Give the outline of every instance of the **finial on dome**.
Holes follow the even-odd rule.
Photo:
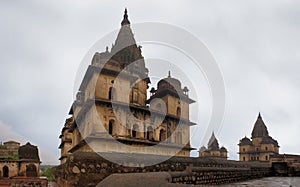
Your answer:
[[[258,118],[262,118],[261,115],[260,111],[258,117]]]
[[[131,24],[130,23],[128,19],[127,8],[125,8],[123,19],[121,23],[121,26],[127,25]]]
[[[168,72],[168,78],[172,77],[171,76],[171,72],[169,70]]]

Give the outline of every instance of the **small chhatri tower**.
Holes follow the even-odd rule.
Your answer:
[[[40,177],[40,168],[41,160],[40,162],[38,147],[27,142],[25,145],[20,145],[20,143],[15,141],[8,141],[0,144],[0,186],[10,186],[17,187],[33,186],[48,187],[48,180],[44,177]]]
[[[204,146],[202,146],[199,150],[199,157],[211,158],[221,160],[227,160],[227,149],[224,147],[219,148],[219,144],[217,138],[215,136],[214,132],[213,132],[210,139],[208,143],[208,148],[207,148]]]
[[[254,125],[254,127],[251,135],[251,140],[245,136],[245,137],[240,140],[239,147],[239,157],[240,161],[264,161],[269,162],[270,158],[271,155],[275,155],[279,153],[279,147],[278,142],[271,137],[264,122],[260,113],[259,113],[258,117]]]
[[[157,85],[157,89],[153,88],[150,91],[150,98],[147,99],[148,88],[151,80],[148,76],[148,70],[145,65],[145,61],[142,55],[141,46],[137,45],[132,31],[128,17],[127,10],[125,10],[120,30],[114,43],[110,50],[107,46],[105,51],[100,53],[95,53],[88,68],[78,91],[76,100],[73,103],[69,113],[70,117],[67,119],[60,135],[61,143],[59,147],[61,150],[61,155],[60,159],[62,164],[74,153],[83,152],[106,152],[129,153],[149,154],[170,156],[175,155],[189,157],[192,149],[190,145],[190,126],[196,125],[189,120],[189,104],[196,102],[188,97],[188,88],[182,86],[179,80],[169,76],[159,81]],[[159,144],[161,146],[153,146]]]

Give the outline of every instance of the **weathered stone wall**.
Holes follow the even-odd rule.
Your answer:
[[[6,165],[8,168],[8,175],[9,177],[13,177],[18,176],[18,162],[16,161],[1,161],[0,164],[0,178],[1,178],[5,177],[2,175],[4,175],[3,173],[3,169]]]
[[[13,187],[48,187],[48,182],[47,178],[42,178],[36,177],[38,178],[19,177],[15,177],[15,178],[10,179],[10,185]]]
[[[253,167],[249,168],[225,168],[217,167],[205,168],[197,167],[192,169],[192,172],[189,172],[184,175],[183,173],[176,174],[170,173],[172,177],[172,183],[183,184],[205,185],[209,184],[210,185],[215,185],[229,183],[264,177],[269,176],[271,172],[270,168],[257,168]]]
[[[172,173],[172,182],[183,184],[218,184],[232,182],[254,178],[269,176],[271,173],[271,168],[269,164],[257,163],[251,163],[231,161],[220,161],[201,158],[173,157],[161,163],[150,166],[145,166],[145,162],[147,165],[147,159],[158,159],[158,156],[149,156],[133,154],[128,155],[122,154],[107,154],[105,155],[111,158],[116,159],[120,158],[119,162],[122,162],[122,158],[126,157],[124,164],[131,166],[129,167],[119,165],[106,160],[95,153],[78,152],[70,156],[65,164],[59,166],[56,171],[56,178],[58,183],[61,187],[82,186],[95,186],[106,177],[114,173],[135,173],[158,172],[168,172]],[[174,172],[178,172],[182,173],[177,176]],[[184,170],[186,175],[181,175]]]
[[[271,157],[272,169],[274,173],[272,173],[276,176],[300,176],[300,155],[281,154],[277,154],[279,155],[274,155]]]

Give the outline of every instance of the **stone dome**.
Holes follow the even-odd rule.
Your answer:
[[[38,150],[37,146],[32,145],[28,142],[26,145],[20,146],[18,150],[19,158],[21,159],[25,159],[40,160],[39,157]]]
[[[227,152],[227,149],[226,148],[222,146],[220,149],[221,152]]]
[[[181,82],[177,79],[173,78],[170,76],[170,71],[168,77],[163,79],[158,82],[157,89],[159,91],[167,89],[177,92],[182,92],[181,86]]]
[[[157,98],[161,98],[167,95],[170,95],[190,104],[195,102],[195,101],[189,98],[188,93],[189,89],[186,87],[185,86],[182,90],[181,83],[178,79],[174,78],[172,78],[169,70],[169,74],[168,77],[160,80],[157,84],[157,89],[152,88],[150,91],[151,94],[150,99],[147,100],[147,103],[150,103],[152,99]]]
[[[250,139],[245,136],[244,138],[240,140],[240,145],[253,145]]]

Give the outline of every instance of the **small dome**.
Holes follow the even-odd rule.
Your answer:
[[[38,150],[37,146],[32,145],[28,142],[26,145],[20,146],[18,150],[19,158],[22,159],[26,159],[39,160],[37,161],[41,160],[39,158]]]
[[[170,75],[170,71],[168,77],[163,79],[159,81],[157,87],[158,87],[158,91],[166,89],[170,89],[176,92],[180,91],[180,92],[182,91],[181,87],[181,83],[178,79],[172,78]]]
[[[221,147],[220,150],[222,152],[227,152],[227,149],[225,147]]]
[[[253,145],[250,139],[245,136],[244,138],[240,140],[240,145]]]

